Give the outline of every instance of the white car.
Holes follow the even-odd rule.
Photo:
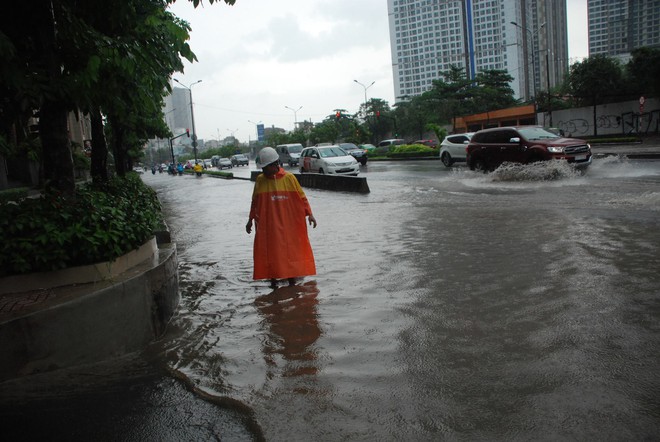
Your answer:
[[[470,140],[475,133],[471,132],[470,133],[466,133],[450,135],[445,137],[441,144],[439,156],[443,164],[447,167],[451,167],[456,162],[466,162],[466,148]]]
[[[330,146],[307,147],[301,152],[300,163],[300,173],[310,172],[323,174],[342,175],[351,175],[358,176],[360,169],[358,161],[352,156],[347,153],[340,147],[335,144]]]

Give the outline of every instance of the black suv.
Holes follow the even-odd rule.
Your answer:
[[[361,165],[366,165],[368,158],[368,154],[366,150],[360,148],[356,145],[352,143],[339,143],[338,145],[345,151],[356,159]]]
[[[591,164],[592,156],[589,144],[584,140],[569,138],[564,138],[539,126],[520,126],[518,127],[501,127],[481,130],[475,133],[466,148],[466,162],[470,169],[487,171],[495,169],[504,162],[522,163],[524,164],[555,159],[564,160],[578,168],[586,168]]]

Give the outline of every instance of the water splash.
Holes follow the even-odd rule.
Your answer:
[[[553,160],[554,161],[537,162],[529,164],[509,163],[504,163],[491,173],[492,181],[497,182],[536,181],[551,181],[577,178],[582,176],[582,172],[576,169],[565,161]]]

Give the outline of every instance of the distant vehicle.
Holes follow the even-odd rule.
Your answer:
[[[406,144],[405,140],[401,139],[387,139],[378,143],[378,147],[388,147]]]
[[[360,148],[365,150],[368,154],[373,152],[376,150],[376,146],[372,145],[374,144],[363,144],[359,145]]]
[[[302,144],[298,143],[292,143],[290,144],[282,144],[275,147],[280,159],[280,164],[287,164],[292,167],[299,165],[300,155],[303,149]]]
[[[339,143],[338,145],[345,151],[349,154],[353,156],[361,165],[366,165],[368,159],[368,155],[366,150],[361,148],[356,145],[352,143]]]
[[[233,166],[231,160],[227,158],[219,158],[218,160],[218,164],[216,167],[221,170],[225,168],[231,169]]]
[[[430,139],[423,139],[421,140],[417,140],[411,143],[412,144],[421,144],[432,148],[436,148],[438,146],[438,142],[436,140]]]
[[[337,145],[332,146],[310,147],[303,149],[301,156],[300,173],[310,172],[323,174],[342,175],[352,175],[357,176],[360,170],[360,166],[355,158],[347,153]]]
[[[213,155],[211,158],[212,165],[213,167],[217,167],[218,159],[219,161],[220,157],[219,155]]]
[[[249,164],[249,160],[247,156],[243,154],[237,154],[230,157],[230,160],[233,166],[239,166],[243,165],[248,166]]]
[[[540,126],[517,126],[515,127],[502,127],[480,130],[474,134],[467,147],[466,163],[471,170],[489,171],[495,169],[505,162],[521,163],[526,164],[541,161],[554,160],[564,160],[577,168],[586,168],[592,163],[592,155],[590,146],[585,140],[570,138],[564,138],[549,131]]]
[[[475,134],[472,132],[468,132],[470,133],[456,134],[446,136],[441,143],[439,155],[442,162],[446,167],[451,167],[456,162],[465,162],[466,158],[466,148],[471,138]]]
[[[213,167],[212,160],[213,159],[204,159],[203,158],[202,163],[204,167],[204,168],[208,168]]]

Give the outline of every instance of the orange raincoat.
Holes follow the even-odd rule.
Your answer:
[[[310,205],[296,177],[292,174],[281,168],[271,179],[262,173],[257,177],[253,192],[250,214],[250,218],[256,220],[256,232],[253,250],[254,266],[253,279],[284,279],[316,274],[315,262],[307,232],[306,217],[312,214]]]

